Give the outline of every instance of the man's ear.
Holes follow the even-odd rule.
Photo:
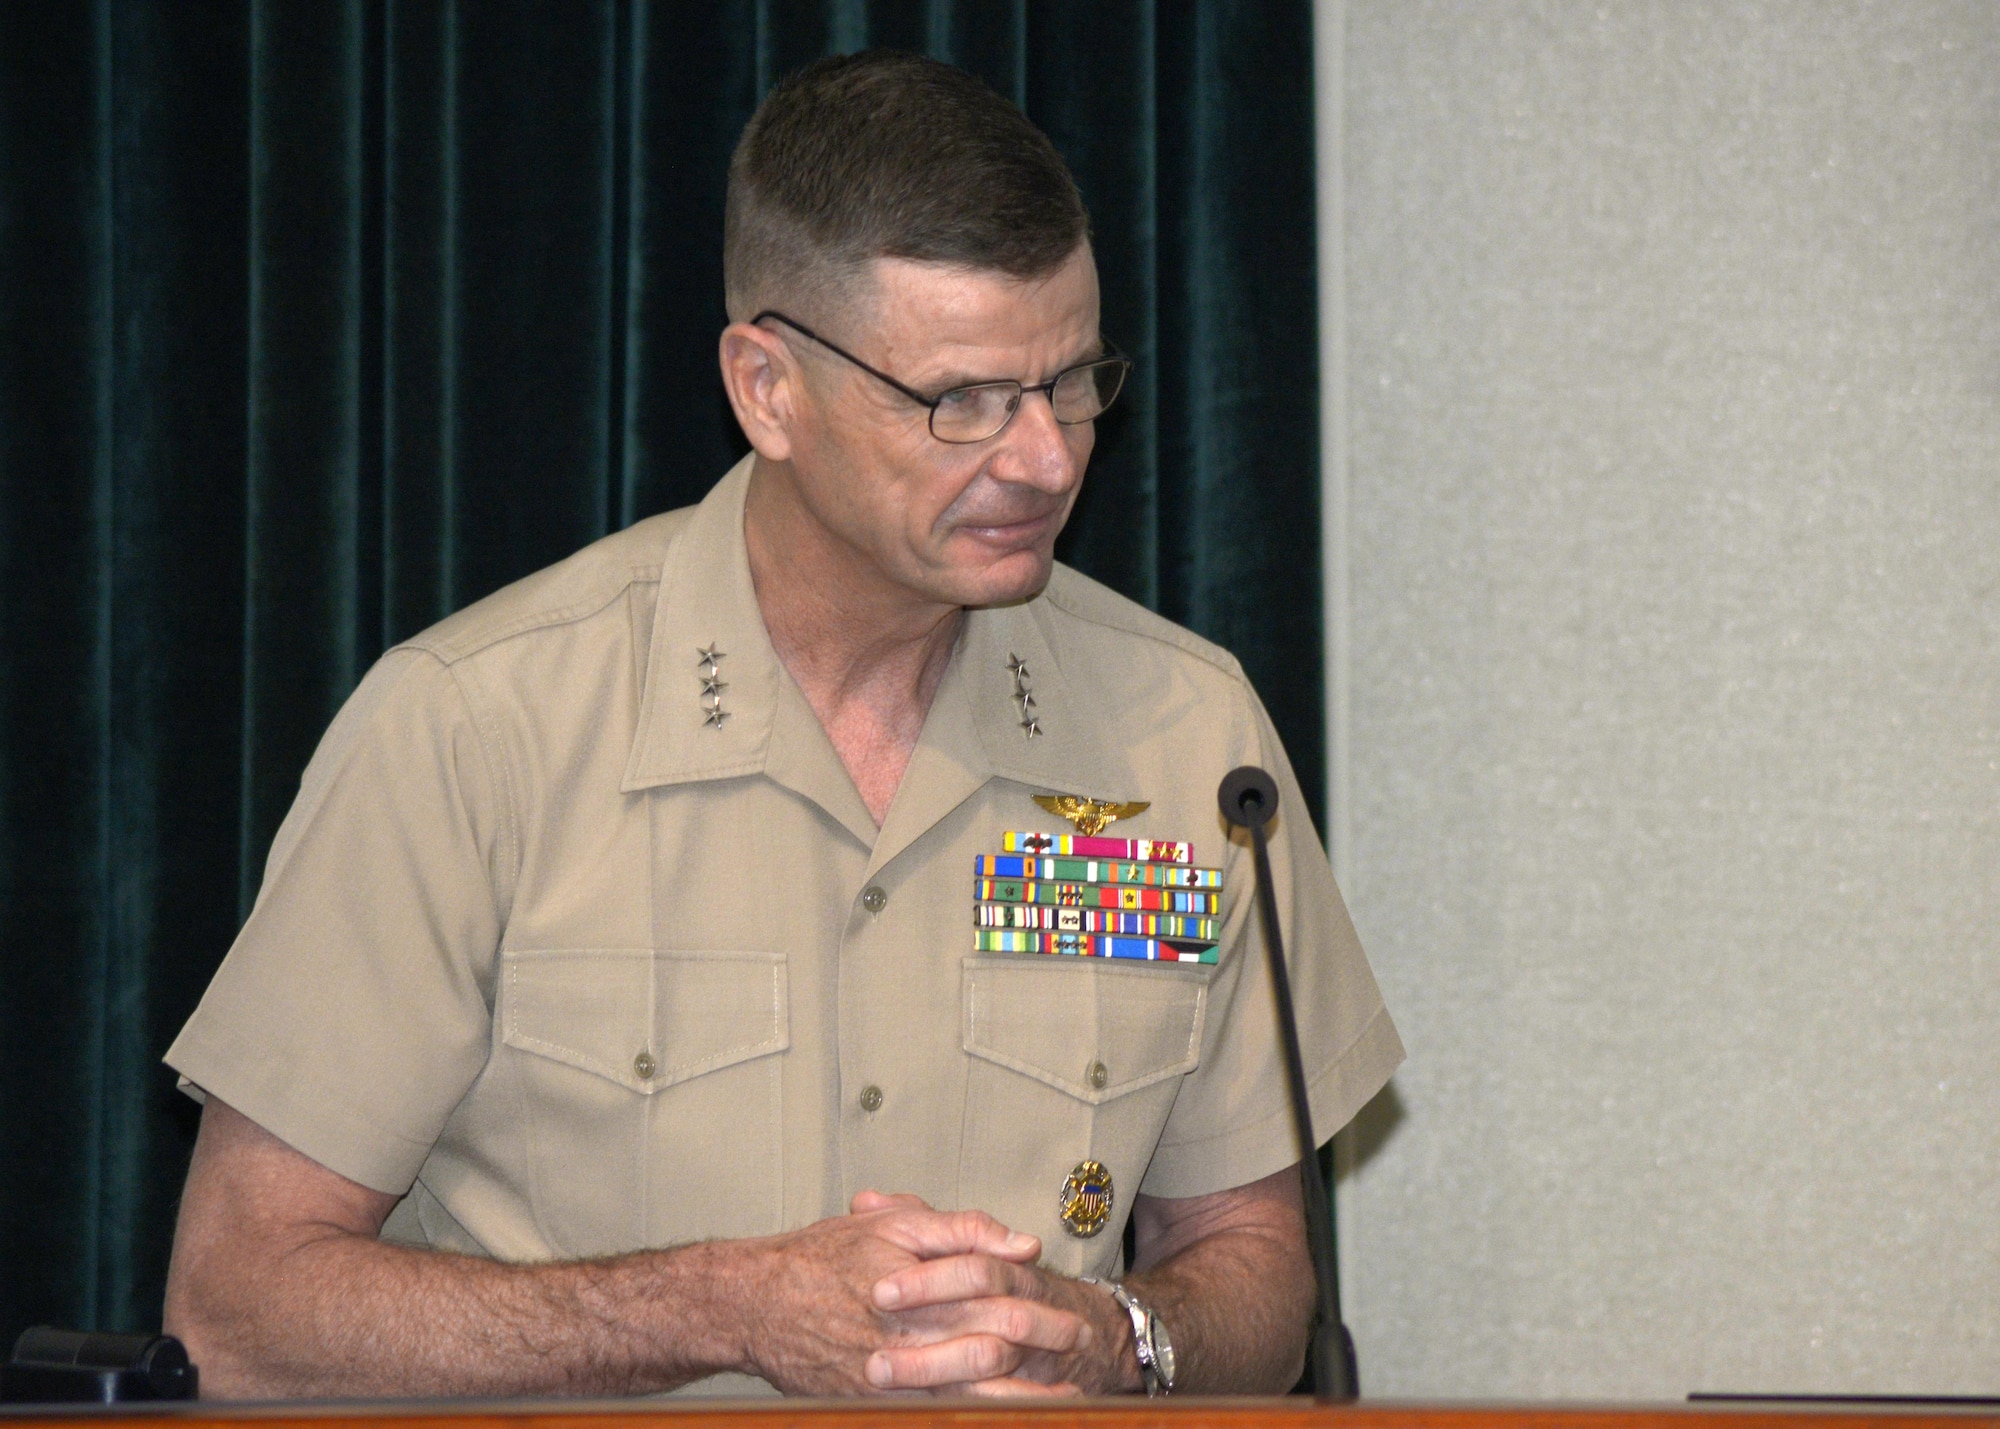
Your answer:
[[[725,328],[720,338],[719,357],[722,380],[732,408],[747,439],[760,456],[775,463],[789,460],[793,452],[792,426],[799,412],[802,374],[781,337],[767,329],[740,321]]]

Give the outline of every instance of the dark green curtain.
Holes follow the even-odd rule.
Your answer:
[[[0,0],[0,1015],[0,1347],[29,1322],[112,1328],[157,1325],[173,1212],[195,1119],[158,1060],[232,938],[306,758],[340,701],[386,644],[638,517],[696,500],[742,449],[715,379],[721,194],[732,142],[773,78],[821,54],[875,44],[925,50],[969,67],[1023,104],[1073,164],[1094,216],[1108,334],[1139,360],[1135,391],[1108,419],[1064,557],[1239,653],[1263,692],[1309,790],[1321,782],[1310,22],[1307,0],[1181,5],[645,0],[251,0],[248,4]]]

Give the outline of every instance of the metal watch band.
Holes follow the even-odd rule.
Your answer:
[[[1120,1282],[1089,1277],[1078,1277],[1082,1282],[1096,1285],[1106,1290],[1129,1316],[1133,1327],[1135,1353],[1140,1366],[1142,1380],[1149,1398],[1170,1394],[1173,1388],[1174,1366],[1170,1341],[1158,1317],[1127,1291]]]

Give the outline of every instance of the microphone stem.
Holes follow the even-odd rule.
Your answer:
[[[1341,1316],[1331,1215],[1326,1183],[1320,1172],[1316,1142],[1312,1128],[1306,1080],[1263,823],[1249,823],[1257,877],[1257,896],[1291,1095],[1303,1183],[1305,1220],[1318,1288],[1318,1318],[1312,1346],[1315,1392],[1319,1399],[1347,1402],[1358,1398],[1358,1377],[1353,1342]]]

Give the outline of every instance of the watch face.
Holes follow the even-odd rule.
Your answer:
[[[1150,1331],[1153,1353],[1159,1376],[1164,1386],[1171,1388],[1175,1377],[1175,1354],[1168,1335],[1158,1319],[1154,1318],[1151,1322]]]

